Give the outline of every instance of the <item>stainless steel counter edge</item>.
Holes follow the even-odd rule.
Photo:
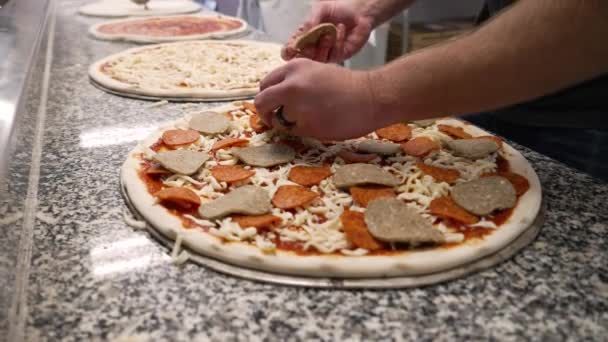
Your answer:
[[[0,111],[0,182],[4,179],[12,144],[11,139],[15,126],[16,118],[23,106],[21,99],[30,77],[34,59],[40,46],[49,14],[50,0],[10,0],[0,8],[0,62]]]

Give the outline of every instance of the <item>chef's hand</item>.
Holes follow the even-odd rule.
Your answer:
[[[351,57],[362,48],[369,38],[372,28],[373,19],[363,14],[359,9],[361,6],[354,1],[319,1],[314,6],[309,16],[301,26],[293,35],[285,46],[282,51],[282,56],[286,61],[298,57],[303,57],[322,62],[328,62],[339,63]],[[328,36],[322,37],[317,45],[305,48],[300,52],[296,51],[293,45],[294,41],[301,35],[313,27],[322,23],[333,23],[338,29],[337,36],[335,41]]]
[[[383,119],[374,117],[374,98],[369,78],[369,72],[359,71],[354,71],[331,64],[325,64],[298,57],[270,73],[260,84],[261,92],[255,97],[255,106],[260,116],[265,123],[273,127],[282,127],[275,114],[276,109],[283,105],[283,115],[286,120],[295,124],[288,132],[302,136],[308,136],[323,140],[341,140],[363,136],[381,126]]]

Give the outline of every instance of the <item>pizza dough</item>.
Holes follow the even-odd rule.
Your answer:
[[[462,266],[502,249],[524,232],[534,220],[540,208],[541,190],[539,181],[533,169],[520,153],[504,143],[501,151],[485,158],[470,160],[452,155],[449,149],[435,150],[422,159],[399,152],[393,155],[376,158],[369,163],[399,178],[398,186],[373,185],[373,192],[365,196],[366,204],[355,203],[349,191],[336,188],[327,174],[318,175],[327,165],[333,174],[346,163],[339,156],[339,151],[356,148],[363,139],[377,140],[378,136],[373,133],[364,138],[340,143],[324,143],[308,138],[296,140],[273,131],[255,132],[250,125],[252,112],[238,102],[212,110],[230,116],[232,129],[222,134],[204,135],[195,143],[177,148],[209,153],[212,157],[192,176],[173,174],[147,176],[147,172],[159,172],[154,163],[155,156],[165,148],[159,144],[164,131],[189,129],[190,114],[153,133],[130,152],[121,170],[121,181],[133,205],[152,227],[166,237],[180,242],[194,252],[240,266],[278,273],[316,277],[362,278],[429,274]],[[512,183],[522,189],[515,208],[487,216],[476,217],[460,208],[466,215],[474,217],[470,222],[452,226],[446,217],[430,213],[437,203],[442,202],[442,211],[456,219],[464,214],[450,209],[454,204],[448,195],[454,186],[434,178],[434,171],[447,169],[458,171],[457,185],[499,173],[507,179],[516,174],[524,180]],[[266,197],[257,201],[262,205],[253,216],[234,215],[216,219],[204,219],[195,211],[178,213],[169,209],[152,194],[159,189],[174,188],[188,189],[200,196],[201,208],[217,208],[227,204],[217,200],[241,187],[266,193],[273,200],[269,210]],[[291,146],[298,153],[292,161],[268,168],[243,165],[234,154],[231,146],[213,151],[218,141],[246,139],[249,146],[264,146],[268,144],[283,144]],[[412,127],[412,139],[425,138],[443,144],[454,139],[438,130],[437,124],[460,128],[475,137],[489,135],[485,131],[455,119],[441,119],[428,128]],[[409,220],[417,224],[414,241],[431,241],[432,244],[403,246],[373,239],[366,229],[367,220],[372,224],[378,224],[376,234],[392,240],[396,221]],[[252,171],[245,180],[229,183],[216,180],[212,172],[219,165],[234,165],[237,172]],[[276,206],[282,197],[305,204],[294,209],[282,209]],[[317,179],[304,187],[290,180]],[[390,193],[373,199],[370,194],[380,194],[386,190]],[[372,208],[371,216],[365,218],[366,206]],[[368,189],[364,184],[357,191],[365,193]],[[433,167],[420,169],[421,162]],[[315,197],[298,197],[315,192]]]
[[[192,1],[182,0],[150,0],[147,5],[147,9],[142,5],[138,5],[128,0],[103,0],[85,5],[79,8],[79,13],[84,15],[102,17],[115,17],[138,16],[149,16],[170,15],[190,13],[199,11],[201,9],[200,5]]]
[[[237,35],[247,30],[246,22],[238,18],[219,15],[182,15],[176,16],[133,18],[108,21],[96,24],[90,27],[89,32],[96,39],[128,41],[140,43],[157,43],[187,40],[208,39],[219,39]]]
[[[241,40],[231,41],[208,41],[189,41],[152,45],[130,49],[95,62],[89,69],[91,79],[108,91],[127,96],[143,96],[148,98],[202,101],[220,100],[251,97],[258,92],[260,80],[271,71],[285,63],[280,56],[281,45]]]

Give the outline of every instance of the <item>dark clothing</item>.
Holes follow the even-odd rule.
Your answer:
[[[477,125],[555,159],[598,178],[608,181],[608,131],[596,129],[553,127],[537,127],[504,121],[500,116],[485,113],[465,116],[465,119]],[[516,113],[512,109],[510,113]]]
[[[537,99],[484,114],[471,115],[465,118],[479,125],[535,150],[602,179],[608,180],[608,75],[603,75],[594,79]],[[480,15],[480,22],[513,4],[512,0],[488,0]]]

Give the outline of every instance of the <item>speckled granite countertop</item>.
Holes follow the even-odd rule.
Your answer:
[[[316,290],[263,284],[230,277],[188,263],[182,268],[172,265],[167,251],[149,236],[126,225],[122,219],[125,206],[118,190],[118,170],[129,150],[154,127],[179,115],[184,105],[175,104],[149,109],[150,103],[106,94],[90,85],[86,69],[92,61],[127,48],[129,44],[94,41],[84,33],[95,20],[75,15],[79,1],[59,1],[36,71],[41,83],[31,89],[8,188],[9,200],[0,203],[0,305],[0,337],[9,340],[105,340],[127,335],[154,340],[401,340],[606,340],[608,331],[608,185],[527,149],[521,148],[540,176],[547,206],[546,221],[537,240],[511,260],[492,269],[443,284],[418,289],[377,291]],[[50,72],[48,92],[44,90],[46,61]]]

